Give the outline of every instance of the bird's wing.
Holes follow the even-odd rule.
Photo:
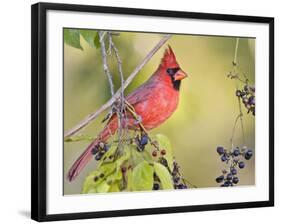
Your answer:
[[[126,99],[132,106],[135,106],[140,103],[147,100],[152,94],[152,93],[155,88],[155,87],[154,83],[146,83],[140,86],[127,96]]]

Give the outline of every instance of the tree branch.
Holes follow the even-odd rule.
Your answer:
[[[107,61],[107,57],[105,45],[104,38],[104,32],[100,31],[98,32],[99,36],[99,40],[101,45],[101,49],[103,64],[103,66],[105,73],[107,76],[109,82],[111,95],[113,96],[114,94],[114,85],[112,80],[112,76],[109,70]]]
[[[68,137],[73,135],[80,131],[104,111],[114,104],[114,102],[120,97],[121,93],[121,88],[112,96],[113,97],[109,100],[96,111],[90,114],[81,121],[74,127],[66,132],[64,136],[64,137]],[[124,83],[124,90],[129,85],[138,73],[144,66],[152,57],[167,41],[167,40],[171,38],[171,35],[165,35],[158,43],[147,55],[143,60],[135,69],[129,76],[125,82]]]

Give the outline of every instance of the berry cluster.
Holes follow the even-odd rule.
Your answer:
[[[142,152],[143,150],[144,152],[145,147],[148,143],[149,139],[147,134],[143,134],[139,137],[138,135],[135,139],[135,142],[137,146],[138,151]]]
[[[152,155],[153,157],[157,157],[158,155],[159,150],[158,152],[158,150],[154,150],[153,152],[152,150]],[[160,151],[160,155],[162,156],[166,155],[166,151],[167,150],[163,149],[161,150]]]
[[[224,147],[218,146],[217,148],[217,152],[220,156],[222,162],[225,162],[228,166],[228,170],[222,170],[222,175],[221,175],[216,178],[216,182],[222,184],[219,186],[223,187],[227,187],[236,185],[239,181],[239,179],[237,175],[238,171],[238,168],[242,170],[245,166],[245,161],[244,163],[243,159],[248,160],[250,160],[253,155],[253,151],[245,146],[241,147],[243,148],[236,147],[230,150],[225,149]]]
[[[95,160],[99,161],[108,150],[109,150],[110,146],[102,142],[99,143],[99,144],[92,149],[92,154],[95,155]]]
[[[242,90],[236,90],[236,96],[240,98],[238,99],[241,99],[245,107],[247,108],[249,114],[251,111],[252,115],[256,116],[255,115],[255,87],[251,86],[250,87],[247,83]]]
[[[174,188],[177,189],[187,189],[187,185],[183,182],[183,179],[180,173],[179,174],[179,169],[180,167],[176,161],[174,159],[173,165],[172,178],[173,176]]]

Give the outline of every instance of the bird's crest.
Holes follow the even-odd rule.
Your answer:
[[[165,51],[164,55],[162,59],[161,64],[163,67],[168,68],[178,67],[178,63],[177,63],[175,55],[170,45],[168,45],[168,47]]]

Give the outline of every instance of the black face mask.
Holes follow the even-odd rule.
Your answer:
[[[176,68],[169,68],[166,70],[167,74],[171,77],[171,80],[173,84],[174,89],[179,90],[180,88],[180,86],[181,80],[176,80],[175,81],[174,76],[180,68],[178,67],[174,67]]]

